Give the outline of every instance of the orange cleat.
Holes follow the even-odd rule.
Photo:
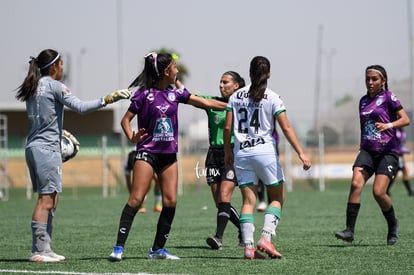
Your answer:
[[[154,212],[161,212],[162,210],[162,206],[158,205],[155,205],[153,209]]]
[[[250,248],[246,247],[244,249],[244,258],[247,259],[265,259],[265,257],[256,250],[254,248]]]
[[[145,207],[141,207],[140,209],[139,207],[138,213],[146,213],[146,208]]]
[[[270,256],[268,257],[274,258],[278,258],[278,259],[282,258],[282,254],[277,251],[271,242],[268,241],[262,237],[261,237],[257,244],[257,249],[263,252],[264,252]]]

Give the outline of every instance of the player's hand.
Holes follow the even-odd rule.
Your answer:
[[[311,162],[305,154],[302,154],[299,156],[302,161],[303,165],[303,169],[305,170],[309,170],[311,167]]]
[[[80,143],[75,136],[70,133],[69,131],[65,130],[63,130],[63,135],[71,140],[73,143],[77,148],[77,150],[79,150],[80,144]]]
[[[105,104],[110,104],[115,102],[121,99],[128,99],[131,95],[131,91],[128,89],[122,89],[114,92],[105,96],[104,98]]]
[[[228,152],[230,153],[225,152],[224,158],[224,162],[226,167],[233,167],[234,163],[234,157],[233,152]]]
[[[145,133],[146,128],[140,128],[138,132],[133,131],[132,133],[132,137],[130,139],[131,142],[134,143],[138,143],[142,141],[148,134],[149,133]]]

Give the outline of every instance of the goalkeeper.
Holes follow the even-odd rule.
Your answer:
[[[131,92],[126,89],[116,91],[101,98],[89,101],[83,101],[74,96],[66,86],[61,81],[63,74],[63,60],[57,51],[50,49],[45,49],[36,57],[30,57],[28,74],[21,85],[17,89],[16,98],[26,103],[26,108],[29,124],[29,131],[25,151],[26,162],[29,170],[34,192],[38,192],[38,199],[32,215],[31,227],[32,231],[32,250],[29,260],[37,262],[58,262],[64,260],[64,256],[54,253],[51,248],[52,232],[52,222],[58,199],[58,195],[62,190],[62,161],[60,143],[62,131],[64,106],[83,114],[94,111],[119,100],[129,98]]]

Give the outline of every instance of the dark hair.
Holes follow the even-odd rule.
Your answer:
[[[234,81],[239,84],[239,88],[241,88],[245,86],[245,82],[244,78],[241,77],[240,74],[234,71],[228,71],[222,74],[224,75],[228,75],[233,78]]]
[[[384,67],[380,65],[371,65],[367,67],[365,71],[365,75],[369,70],[375,70],[380,72],[380,75],[383,80],[385,80],[385,82],[384,86],[385,90],[388,90],[388,78],[387,73]]]
[[[260,56],[256,56],[251,60],[250,65],[250,72],[249,70],[251,81],[251,85],[249,91],[249,98],[256,102],[260,101],[264,96],[265,91],[267,87],[268,74],[270,73],[270,61],[266,57]]]
[[[57,62],[60,58],[58,52],[52,49],[46,49],[39,53],[39,55],[35,58],[31,56],[29,63],[29,68],[28,73],[23,82],[17,89],[16,98],[21,101],[26,101],[32,96],[36,93],[37,88],[39,79],[43,76],[48,75],[50,70],[50,66]]]
[[[134,81],[129,85],[129,88],[135,87],[139,87],[141,89],[146,90],[152,88],[158,80],[162,78],[164,70],[170,65],[173,59],[172,55],[169,53],[150,53],[145,56],[145,63],[144,68],[140,75],[138,75]]]

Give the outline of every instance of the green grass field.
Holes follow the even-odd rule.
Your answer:
[[[178,261],[156,260],[147,260],[147,252],[153,241],[158,214],[151,211],[153,196],[149,196],[147,202],[148,211],[144,214],[137,214],[126,247],[123,261],[114,263],[107,260],[116,239],[116,232],[121,211],[127,199],[126,190],[121,185],[119,195],[103,199],[101,189],[93,188],[64,189],[54,221],[53,250],[66,256],[67,260],[61,263],[31,263],[27,261],[31,246],[30,221],[35,199],[27,200],[24,190],[11,189],[9,201],[0,202],[0,274],[7,274],[121,274],[139,273],[162,274],[413,274],[414,238],[414,221],[413,214],[414,198],[408,197],[401,183],[396,182],[392,195],[395,209],[400,221],[400,238],[398,243],[391,247],[386,246],[386,222],[371,194],[372,186],[367,185],[364,191],[362,206],[357,223],[355,240],[353,244],[344,243],[334,237],[334,232],[344,228],[346,202],[349,185],[348,181],[340,182],[327,182],[327,191],[321,192],[309,188],[306,183],[295,187],[296,191],[287,194],[282,220],[278,228],[275,243],[277,248],[285,257],[280,260],[269,259],[251,261],[243,259],[243,249],[237,246],[237,232],[230,222],[225,233],[223,250],[219,251],[210,250],[205,243],[206,237],[214,232],[215,228],[216,211],[207,186],[184,186],[184,195],[179,196],[176,215],[166,248],[182,258]],[[255,217],[256,221],[256,235],[259,236],[264,214],[257,213]],[[240,191],[236,190],[232,202],[239,210],[241,203]]]

